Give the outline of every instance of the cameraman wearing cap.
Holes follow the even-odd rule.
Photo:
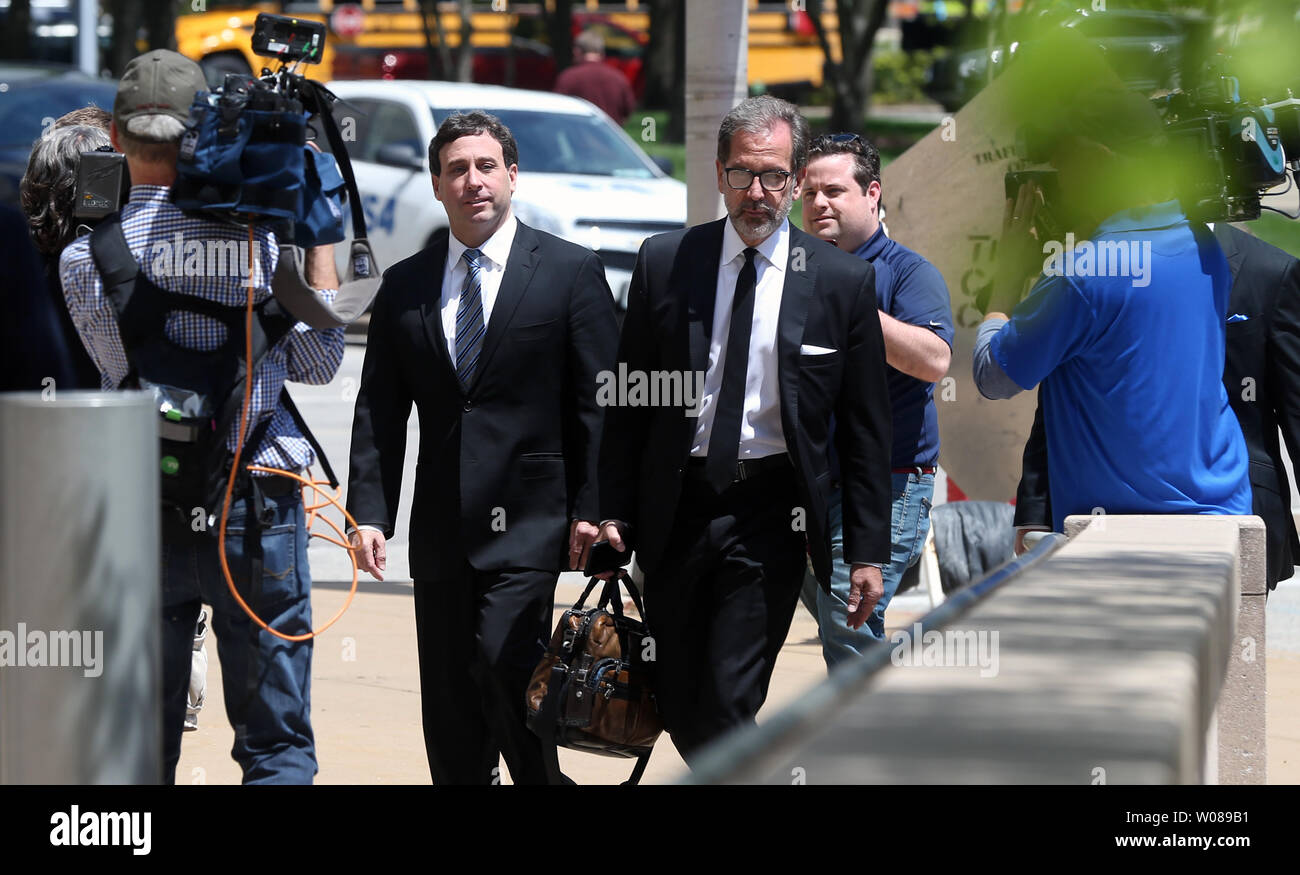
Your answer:
[[[236,733],[232,755],[242,768],[244,783],[310,783],[317,769],[310,715],[311,640],[290,643],[255,626],[229,593],[217,551],[217,536],[202,524],[221,510],[197,508],[194,521],[164,513],[162,539],[164,781],[174,782],[185,715],[195,623],[202,602],[212,604],[227,714]],[[243,308],[251,282],[255,302],[267,301],[278,256],[277,239],[265,225],[254,227],[251,253],[248,228],[181,212],[168,198],[176,177],[179,142],[196,92],[207,88],[199,65],[172,51],[156,50],[131,60],[118,87],[110,135],[114,146],[125,154],[132,182],[129,199],[120,212],[121,232],[139,268],[136,295],[145,285],[178,296],[190,295],[227,308]],[[227,525],[226,555],[235,584],[270,627],[290,635],[311,631],[310,582],[303,503],[296,480],[253,473],[248,489],[234,490]],[[284,382],[329,383],[340,364],[344,346],[343,329],[315,330],[299,322],[271,347],[255,370],[241,462],[300,472],[314,461],[314,452],[281,399]],[[133,384],[135,375],[89,239],[83,236],[64,251],[59,267],[69,311],[107,391]],[[188,350],[215,351],[226,341],[226,324],[182,308],[167,317],[164,332],[170,343]],[[332,302],[338,284],[330,246],[319,246],[307,252],[307,280]],[[234,453],[240,424],[235,421],[225,442]],[[262,574],[249,581],[260,555]],[[260,527],[252,508],[261,503]],[[233,248],[239,259],[225,259]]]

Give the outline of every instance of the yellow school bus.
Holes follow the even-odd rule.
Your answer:
[[[205,0],[202,11],[178,15],[176,32],[178,52],[199,62],[214,84],[226,72],[257,73],[270,62],[252,52],[251,41],[254,20],[260,12],[272,13],[326,23],[328,32],[321,63],[302,67],[301,72],[313,79],[355,78],[384,75],[381,68],[371,69],[359,59],[377,58],[382,66],[383,54],[426,56],[428,40],[417,0],[364,0],[358,3],[314,2],[229,2]],[[482,11],[472,15],[474,48],[504,48],[509,41],[514,15]],[[439,4],[439,16],[446,45],[454,49],[460,45],[460,19],[454,4]],[[429,27],[435,41],[440,37],[437,25],[430,20]],[[360,30],[354,34],[352,26],[359,22]],[[403,78],[400,71],[388,78]]]
[[[304,74],[321,81],[337,78],[440,78],[428,70],[429,44],[443,38],[448,48],[457,49],[460,43],[460,17],[456,3],[438,3],[441,32],[432,20],[427,35],[418,0],[363,0],[359,2],[229,2],[206,0],[200,12],[188,12],[177,18],[177,50],[200,63],[214,85],[227,72],[258,73],[268,62],[251,52],[252,23],[260,11],[325,22],[329,29],[321,64],[304,67]],[[772,88],[819,87],[823,78],[824,55],[801,3],[749,1],[749,82]],[[578,0],[573,4],[575,32],[583,27],[602,24],[611,55],[619,51],[629,61],[623,71],[633,80],[640,65],[630,56],[643,54],[650,19],[643,0],[599,3],[594,0]],[[499,2],[475,4],[471,20],[476,82],[500,76],[501,55],[510,44],[521,18],[539,21],[542,3]],[[537,56],[550,51],[543,45],[515,37],[511,64],[520,66],[514,84],[546,87]],[[828,1],[823,19],[835,57],[840,52],[833,3]]]

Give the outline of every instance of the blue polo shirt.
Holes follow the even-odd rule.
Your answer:
[[[888,237],[881,226],[854,254],[873,264],[876,272],[877,305],[880,310],[904,323],[929,328],[952,348],[954,336],[953,320],[947,288],[940,272],[922,256]],[[893,432],[892,467],[933,466],[938,463],[939,437],[936,406],[933,400],[934,384],[919,380],[887,366],[887,377],[891,401]]]
[[[1223,252],[1208,232],[1198,242],[1176,201],[1120,212],[1103,222],[1090,240],[1089,254],[1100,252],[1101,241],[1122,244],[1142,261],[1130,264],[1126,275],[1098,276],[1100,257],[1066,270],[1060,262],[1052,275],[1042,277],[990,342],[990,352],[1009,378],[1026,391],[1041,382],[1054,528],[1061,532],[1065,516],[1103,509],[1105,513],[1251,514],[1252,510],[1246,446],[1222,382],[1225,353],[1225,320],[1231,277]],[[1119,274],[1124,264],[1111,251],[1104,273]]]

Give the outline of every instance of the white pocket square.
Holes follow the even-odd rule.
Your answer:
[[[825,355],[837,352],[837,350],[829,348],[805,344],[800,346],[800,353],[803,355]]]

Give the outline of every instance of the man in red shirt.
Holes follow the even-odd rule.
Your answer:
[[[635,106],[635,97],[625,75],[604,63],[604,43],[602,37],[594,31],[588,30],[579,35],[575,41],[576,63],[562,72],[557,78],[554,89],[558,93],[583,98],[596,105],[621,126]]]

